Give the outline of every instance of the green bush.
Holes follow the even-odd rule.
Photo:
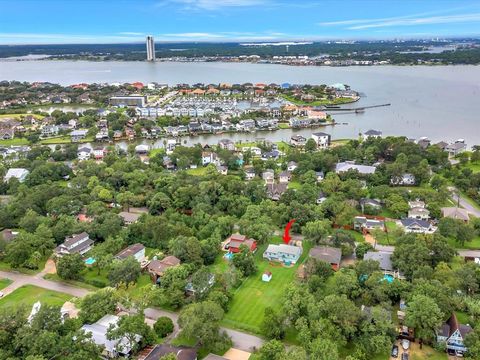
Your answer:
[[[163,338],[173,332],[174,328],[174,326],[173,321],[168,317],[164,316],[159,318],[158,319],[154,325],[154,330],[157,335],[161,338]]]

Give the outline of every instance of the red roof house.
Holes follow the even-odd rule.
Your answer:
[[[133,88],[134,87],[139,90],[143,89],[144,85],[143,83],[139,82],[135,82],[130,84]]]
[[[240,246],[243,245],[247,246],[247,247],[252,252],[256,250],[257,246],[257,242],[256,240],[247,238],[245,235],[237,234],[233,234],[227,239],[226,248],[232,253],[238,253],[240,250]]]

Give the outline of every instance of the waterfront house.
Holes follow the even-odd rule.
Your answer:
[[[153,282],[153,283],[157,284],[167,269],[180,265],[181,261],[174,256],[167,256],[161,260],[155,259],[150,262],[147,267],[147,271],[148,271]]]
[[[295,128],[307,127],[311,125],[312,121],[311,119],[305,118],[307,119],[301,118],[291,118],[290,120],[289,118],[289,123],[290,127]]]
[[[29,173],[29,170],[22,168],[9,168],[7,172],[4,177],[4,182],[9,182],[11,178],[16,178],[20,183],[24,182]]]
[[[326,133],[320,132],[316,132],[311,135],[311,137],[315,142],[316,143],[318,148],[322,149],[326,149],[330,146],[331,140],[331,135]]]
[[[254,130],[255,128],[255,121],[251,119],[246,119],[248,120],[241,120],[236,126],[237,131],[244,131],[249,132]]]
[[[400,176],[393,176],[390,180],[390,184],[396,186],[410,186],[415,185],[416,180],[414,175],[409,173],[405,173]]]
[[[356,162],[350,161],[346,161],[344,162],[340,162],[336,164],[336,168],[335,170],[337,174],[339,174],[350,171],[350,170],[357,171],[361,174],[364,175],[368,175],[372,174],[376,171],[376,167],[375,166],[363,165],[358,165],[354,163]]]
[[[83,233],[73,235],[65,238],[64,242],[55,248],[55,255],[60,257],[64,255],[70,254],[74,254],[78,253],[78,254],[82,255],[89,251],[93,247],[94,241],[90,239],[88,233],[82,232]]]
[[[463,354],[468,351],[468,349],[465,344],[464,341],[467,335],[473,331],[470,325],[464,325],[459,323],[455,313],[452,313],[451,317],[437,330],[437,343],[444,344],[447,351],[453,351],[457,352],[457,355]]]
[[[256,251],[257,245],[257,241],[254,239],[248,238],[244,235],[238,234],[232,234],[224,243],[224,249],[230,252],[231,253],[238,253],[240,250],[241,246],[245,246],[252,252]]]
[[[323,261],[328,263],[331,265],[332,269],[336,271],[339,270],[342,254],[341,249],[332,247],[324,246],[317,246],[312,248],[309,253],[309,257],[314,259],[318,261]]]
[[[148,154],[149,148],[149,146],[145,144],[140,144],[136,146],[135,147],[135,153],[138,155],[144,155]]]
[[[382,131],[371,129],[362,134],[363,141],[364,140],[366,140],[370,138],[378,138],[382,137]]]
[[[219,148],[222,149],[232,151],[236,150],[235,149],[235,144],[232,140],[228,139],[221,139],[218,143]]]
[[[81,327],[81,330],[86,334],[91,336],[91,340],[97,345],[102,347],[104,357],[108,358],[129,357],[135,345],[141,341],[141,335],[129,336],[128,338],[125,336],[119,339],[109,339],[108,334],[109,329],[115,329],[118,325],[120,319],[119,316],[107,314],[93,324],[86,324]]]
[[[137,261],[141,263],[145,258],[145,247],[144,245],[139,243],[135,243],[120,251],[115,257],[118,260],[124,260],[131,256],[135,258]]]
[[[426,137],[421,137],[417,142],[417,143],[421,149],[425,150],[426,149],[430,146],[431,142],[431,140]]]
[[[419,219],[411,218],[400,219],[399,223],[406,233],[414,233],[431,234],[433,233],[438,229],[432,225],[429,221]]]
[[[304,147],[307,141],[308,140],[304,137],[300,135],[293,135],[290,140],[290,144],[295,147]]]
[[[467,146],[463,140],[457,140],[456,142],[447,146],[446,145],[445,151],[447,151],[450,157],[453,157],[467,150]]]
[[[321,109],[316,108],[312,108],[307,110],[307,117],[315,121],[325,120],[327,117],[327,116],[326,112],[319,110]]]
[[[299,259],[302,253],[302,248],[300,247],[283,244],[269,244],[267,248],[263,254],[263,258],[268,260],[273,261],[281,262],[287,265],[294,265]]]

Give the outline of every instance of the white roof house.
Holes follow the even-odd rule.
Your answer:
[[[7,172],[4,178],[5,182],[8,182],[11,178],[15,178],[18,179],[19,182],[23,182],[26,178],[28,176],[29,172],[27,169],[21,168],[10,168]]]
[[[119,355],[127,355],[131,352],[133,345],[126,337],[119,339],[107,340],[107,332],[110,326],[116,327],[120,318],[115,315],[109,315],[107,314],[95,323],[93,324],[84,324],[81,329],[87,334],[91,334],[93,342],[98,345],[104,346],[106,355],[110,357],[116,357]],[[138,343],[141,338],[138,334],[136,340]]]

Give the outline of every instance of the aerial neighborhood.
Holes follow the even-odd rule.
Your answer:
[[[359,95],[345,85],[243,84],[181,84],[174,86],[151,83],[61,85],[1,81],[0,86],[0,176],[0,330],[0,359],[29,359],[40,350],[46,360],[65,353],[62,359],[130,358],[139,359],[259,359],[386,359],[399,357],[399,346],[409,359],[480,358],[480,147],[460,139],[449,143],[387,135],[380,130],[370,129],[349,140],[332,138],[333,119],[328,107],[355,102]],[[279,142],[271,134],[288,129],[290,136]],[[62,106],[50,112],[42,112],[44,104]],[[66,104],[81,104],[82,111],[70,111]],[[250,136],[248,141],[236,139],[232,133]]]

